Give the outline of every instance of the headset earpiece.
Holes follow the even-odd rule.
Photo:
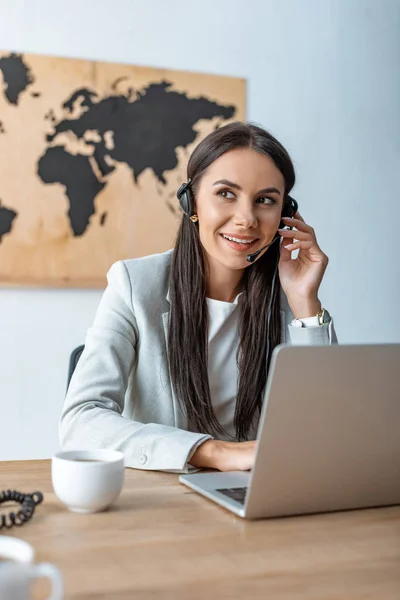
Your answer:
[[[293,218],[296,213],[298,209],[298,204],[296,200],[292,197],[289,195],[287,195],[284,200],[283,208],[282,213],[282,217],[289,217]],[[281,228],[285,227],[285,222],[284,224],[281,220],[279,227]]]
[[[182,184],[179,188],[177,192],[177,197],[179,201],[181,209],[185,215],[189,218],[194,215],[194,207],[193,196],[191,191],[190,186],[192,180],[189,178],[188,182]]]

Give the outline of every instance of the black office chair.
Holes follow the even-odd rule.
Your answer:
[[[67,386],[67,390],[68,392],[69,385],[73,374],[77,364],[83,351],[85,346],[81,345],[79,346],[73,350],[70,356],[68,373]]]

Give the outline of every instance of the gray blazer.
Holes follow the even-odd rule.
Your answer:
[[[134,468],[188,472],[188,461],[195,448],[203,441],[211,437],[205,432],[201,433],[189,431],[187,421],[171,388],[167,358],[167,341],[169,310],[169,274],[172,254],[172,250],[165,253],[114,263],[107,276],[108,285],[103,295],[92,326],[87,333],[84,350],[71,381],[62,412],[59,428],[60,442],[63,450],[105,448],[122,450],[126,466]],[[333,323],[311,328],[296,328],[289,325],[293,318],[285,296],[282,294],[282,343],[315,345],[336,343]]]

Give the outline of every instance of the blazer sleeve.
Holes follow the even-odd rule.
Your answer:
[[[144,424],[122,416],[129,377],[133,364],[138,337],[138,330],[132,304],[130,281],[124,264],[121,260],[113,265],[107,275],[108,285],[102,297],[92,326],[87,332],[85,347],[71,380],[64,404],[59,424],[59,437],[62,450],[103,448],[120,450],[124,453],[125,466],[142,469],[187,472],[192,469],[187,462],[196,447],[212,436],[189,432],[178,428],[155,423]]]
[[[328,323],[315,327],[308,327],[296,328],[289,323],[288,327],[289,339],[291,345],[328,345],[337,344],[338,342],[332,318]]]
[[[282,293],[281,299],[282,333],[282,341],[294,345],[330,345],[339,343],[338,342],[332,317],[328,323],[314,327],[295,327],[291,324],[294,319],[294,316],[290,308],[286,296]]]

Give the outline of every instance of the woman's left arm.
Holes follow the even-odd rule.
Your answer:
[[[289,328],[290,340],[292,344],[311,345],[337,343],[337,338],[331,318],[325,318],[323,324],[319,324],[322,318],[316,318],[322,309],[318,294],[321,282],[328,264],[328,258],[323,252],[318,245],[314,229],[304,221],[299,212],[295,213],[294,218],[283,217],[285,225],[297,228],[294,230],[279,229],[278,231],[282,238],[281,252],[279,266],[279,275],[282,289],[286,296],[291,314],[294,320],[290,319]],[[292,254],[294,250],[299,250],[298,256],[292,260]]]

